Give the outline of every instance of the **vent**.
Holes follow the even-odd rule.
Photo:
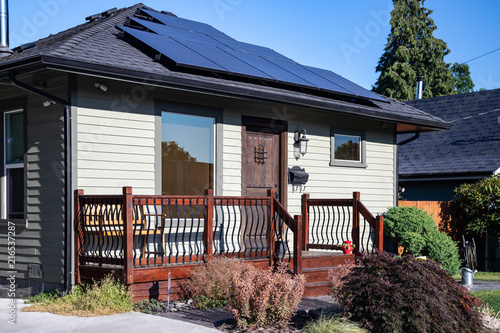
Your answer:
[[[87,21],[92,22],[96,20],[101,18],[105,18],[117,12],[118,10],[116,7],[111,9],[110,9],[101,13],[96,14],[89,16],[84,19]]]
[[[42,278],[42,269],[40,264],[30,264],[28,265],[29,271],[29,278],[35,278],[39,279]]]
[[[32,42],[28,43],[27,43],[14,48],[13,51],[18,53],[28,49],[32,48],[36,46],[36,44]]]

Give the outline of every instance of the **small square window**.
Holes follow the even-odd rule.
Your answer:
[[[366,167],[365,156],[365,141],[366,135],[364,131],[352,129],[331,127],[331,157],[330,166]]]
[[[356,136],[336,134],[334,141],[335,146],[334,149],[334,160],[341,160],[361,162],[361,136]]]

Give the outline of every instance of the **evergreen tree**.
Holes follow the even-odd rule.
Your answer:
[[[466,63],[461,64],[457,63],[454,63],[451,68],[451,71],[455,81],[455,89],[457,93],[462,93],[473,92],[474,84],[470,76],[470,72],[469,67]]]
[[[393,0],[394,8],[391,14],[391,30],[385,50],[378,63],[375,71],[381,73],[373,88],[376,92],[397,100],[409,100],[415,98],[417,76],[424,76],[423,98],[445,95],[454,94],[455,81],[450,68],[450,64],[444,62],[444,57],[451,52],[443,40],[434,37],[433,33],[437,28],[430,16],[433,11],[422,6],[425,0]]]

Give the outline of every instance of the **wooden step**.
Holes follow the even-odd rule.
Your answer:
[[[311,268],[330,267],[334,267],[345,263],[346,260],[354,260],[355,256],[354,254],[344,255],[343,253],[337,252],[311,251],[304,251],[302,255],[302,265],[303,269]]]
[[[302,274],[304,274],[306,278],[306,282],[323,282],[328,281],[328,272],[330,269],[334,269],[334,267],[320,267],[318,268],[306,268],[302,270]]]
[[[309,297],[320,296],[329,295],[329,287],[327,282],[309,282],[311,283],[306,283],[304,287],[304,297]]]

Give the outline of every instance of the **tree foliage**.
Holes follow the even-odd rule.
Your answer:
[[[360,144],[357,142],[353,142],[352,139],[341,145],[336,147],[335,152],[335,159],[346,160],[350,160],[359,161],[360,159]]]
[[[176,141],[162,141],[162,159],[181,161],[192,162],[196,162],[197,160],[196,158],[191,156],[189,152],[185,151],[183,147],[180,147]]]
[[[467,224],[466,230],[475,233],[483,233],[487,231],[495,234],[500,235],[500,175],[494,175],[472,184],[463,184],[455,190],[455,200],[463,212],[463,215]]]
[[[422,6],[425,0],[393,0],[394,8],[391,14],[391,29],[386,46],[376,68],[376,72],[381,72],[379,77],[373,88],[376,92],[397,100],[409,100],[415,98],[417,76],[424,76],[423,98],[454,94],[458,82],[459,89],[468,89],[470,78],[466,79],[464,77],[468,72],[464,66],[456,67],[458,77],[454,78],[449,63],[444,62],[444,57],[451,52],[443,40],[434,37],[433,33],[437,28],[430,15],[433,11]],[[461,82],[466,82],[465,88]]]
[[[455,81],[455,89],[457,93],[464,93],[473,92],[474,84],[470,76],[469,66],[465,63],[461,64],[457,63],[454,63],[451,68],[452,75]]]

